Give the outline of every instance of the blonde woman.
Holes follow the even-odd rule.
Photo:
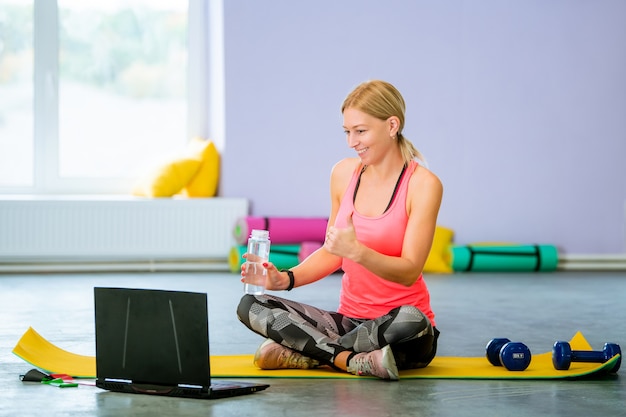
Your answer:
[[[443,192],[441,181],[417,160],[423,157],[404,135],[405,102],[398,90],[387,82],[376,80],[362,83],[347,96],[342,106],[343,125],[348,145],[357,155],[340,161],[331,169],[331,209],[324,246],[290,270],[279,271],[270,261],[265,266],[268,272],[266,288],[270,290],[288,290],[318,281],[341,268],[343,273],[340,301],[337,311],[327,311],[269,294],[257,296],[245,295],[239,303],[237,314],[242,323],[267,339],[256,352],[255,364],[262,369],[307,368],[325,365],[358,375],[368,375],[390,380],[399,379],[399,370],[426,367],[435,356],[439,332],[435,326],[435,317],[430,305],[430,294],[421,274],[432,243]]]

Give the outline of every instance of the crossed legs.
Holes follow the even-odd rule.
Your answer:
[[[428,318],[423,315],[420,310],[412,306],[401,306],[378,318],[370,320],[348,318],[336,312],[330,312],[308,305],[270,295],[255,296],[246,294],[241,300],[237,310],[239,320],[254,332],[317,361],[341,369],[346,370],[350,358],[356,353],[376,351],[390,345],[398,369],[407,369],[427,366],[435,355],[438,331],[432,327]]]

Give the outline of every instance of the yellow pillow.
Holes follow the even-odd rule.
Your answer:
[[[453,230],[447,228],[442,226],[436,226],[435,233],[431,249],[424,266],[423,272],[432,273],[451,273],[452,271],[450,250],[449,250],[454,234]]]
[[[201,156],[195,147],[190,143],[183,153],[157,165],[138,180],[132,191],[132,195],[143,197],[171,197],[179,193],[189,182],[201,167],[202,160]]]
[[[218,186],[220,163],[218,151],[212,141],[195,138],[188,144],[192,150],[192,154],[201,161],[200,167],[184,187],[183,192],[187,197],[212,197],[216,195]]]

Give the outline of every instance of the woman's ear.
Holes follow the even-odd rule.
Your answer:
[[[399,120],[397,116],[392,116],[387,119],[387,120],[389,124],[389,133],[390,137],[394,137],[397,135],[399,128]]]

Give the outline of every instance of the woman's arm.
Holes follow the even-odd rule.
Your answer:
[[[319,280],[325,277],[339,269],[342,261],[341,257],[332,254],[322,247],[314,252],[299,264],[291,269],[294,275],[295,281],[294,287],[306,285]],[[331,209],[328,225],[333,225],[343,196],[351,178],[353,172],[359,164],[358,158],[347,158],[338,162],[333,168],[331,172],[330,185]],[[283,290],[289,287],[289,278],[287,273],[278,271],[273,264],[268,263],[268,276],[267,289],[272,290]]]

